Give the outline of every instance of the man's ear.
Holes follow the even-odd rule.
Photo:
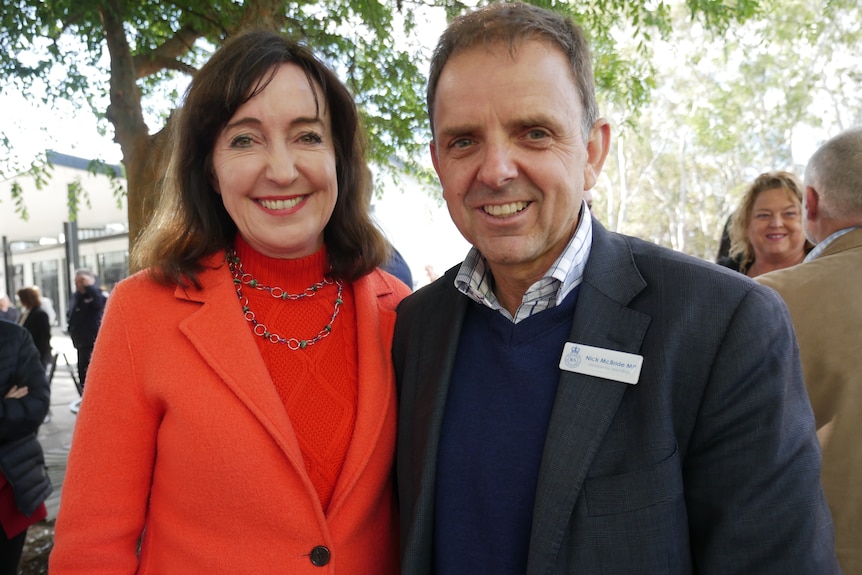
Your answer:
[[[805,212],[804,216],[807,221],[813,221],[817,218],[819,203],[819,195],[815,189],[809,185],[805,187],[803,207]]]
[[[610,140],[611,136],[610,131],[610,125],[607,120],[601,118],[592,126],[587,146],[587,159],[584,169],[584,189],[590,189],[596,184],[609,150]]]

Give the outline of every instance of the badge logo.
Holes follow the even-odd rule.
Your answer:
[[[578,346],[573,346],[569,351],[564,357],[564,361],[566,366],[573,369],[579,366],[581,362],[581,358],[579,353],[580,349]]]

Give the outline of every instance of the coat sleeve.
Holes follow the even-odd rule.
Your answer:
[[[0,441],[7,441],[36,432],[43,421],[50,405],[50,390],[38,351],[29,332],[25,329],[13,324],[1,328],[9,334],[2,341],[2,359],[0,359],[0,373],[3,377],[0,381]],[[28,387],[27,395],[19,399],[8,399],[4,397],[12,386]]]
[[[832,520],[820,485],[821,455],[810,404],[803,383],[798,349],[786,307],[772,291],[756,287],[750,291],[736,311],[720,347],[703,400],[683,470],[693,558],[698,574],[840,574],[834,552]]]
[[[122,285],[116,288],[106,311],[91,365],[81,408],[76,422],[55,532],[54,546],[50,559],[50,572],[57,575],[74,573],[133,574],[138,570],[137,547],[144,525],[154,466],[157,435],[161,416],[158,409],[146,399],[143,382],[134,365],[140,345],[134,333],[134,322],[125,317],[124,306],[135,304],[136,293],[123,291]]]

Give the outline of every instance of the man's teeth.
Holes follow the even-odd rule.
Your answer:
[[[521,201],[500,205],[492,205],[484,206],[483,209],[487,214],[494,216],[509,216],[526,208],[529,202]]]
[[[291,198],[293,199],[283,200],[259,200],[259,203],[264,207],[268,209],[274,210],[278,210],[289,209],[297,205],[302,201],[302,197]]]

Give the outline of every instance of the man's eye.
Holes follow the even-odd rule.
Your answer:
[[[527,138],[533,140],[537,140],[547,138],[547,133],[543,130],[536,129],[530,130],[527,134]]]
[[[468,147],[472,143],[470,139],[464,138],[460,138],[452,141],[451,147],[458,149]]]

